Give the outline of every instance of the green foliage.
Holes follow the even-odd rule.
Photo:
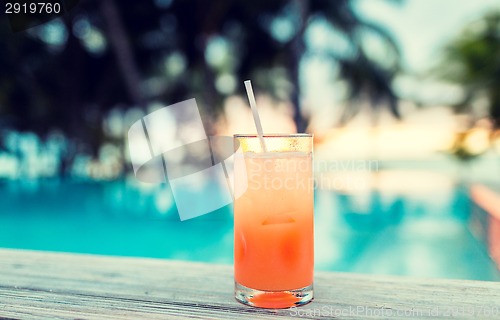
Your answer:
[[[208,115],[215,115],[225,97],[240,90],[239,86],[224,91],[215,85],[221,76],[230,75],[235,82],[248,78],[264,80],[255,84],[277,98],[291,99],[296,109],[296,122],[308,122],[300,116],[298,71],[300,60],[307,52],[304,41],[304,30],[314,19],[323,18],[348,41],[353,50],[351,56],[342,56],[333,49],[322,53],[339,64],[340,76],[350,85],[350,98],[354,100],[367,94],[374,106],[389,105],[394,115],[398,116],[397,98],[392,89],[391,82],[399,67],[399,52],[391,34],[377,25],[362,19],[353,6],[354,1],[294,0],[265,1],[227,0],[216,1],[184,0],[161,1],[157,0],[87,0],[80,3],[73,13],[60,20],[19,33],[11,33],[5,15],[0,17],[0,116],[0,127],[24,131],[32,131],[42,136],[54,129],[61,129],[65,134],[95,151],[103,141],[102,119],[113,108],[145,107],[150,103],[169,104],[195,96]],[[393,52],[388,59],[374,59],[363,41],[365,34],[376,35]],[[228,50],[221,63],[210,63],[206,57],[210,44],[219,40]],[[287,34],[272,29],[273,24],[278,18],[292,26]],[[352,108],[346,111],[346,120],[358,111]],[[388,65],[383,64],[388,61],[394,61]]]
[[[442,67],[444,68],[443,76],[449,80],[464,85],[467,91],[466,97],[467,101],[460,103],[460,107],[467,103],[474,97],[482,95],[488,98],[490,106],[490,116],[494,121],[496,127],[500,128],[500,16],[500,12],[491,12],[482,19],[477,21],[472,24],[463,32],[461,36],[448,46],[446,50],[445,59]]]

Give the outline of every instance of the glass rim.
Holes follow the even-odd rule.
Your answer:
[[[285,133],[281,134],[277,133],[270,133],[268,134],[264,134],[263,137],[266,138],[302,138],[313,137],[313,134],[307,133]],[[260,136],[257,134],[234,134],[233,137],[236,138],[257,138]]]

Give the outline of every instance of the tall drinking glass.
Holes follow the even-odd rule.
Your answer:
[[[308,134],[285,134],[283,135],[264,135],[265,152],[264,153],[258,135],[235,135],[235,167],[234,176],[236,188],[245,188],[244,193],[234,201],[234,260],[235,298],[240,302],[248,305],[265,308],[284,308],[305,304],[313,299],[314,240],[313,229],[313,195],[312,160],[313,136]]]

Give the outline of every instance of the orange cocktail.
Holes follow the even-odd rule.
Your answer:
[[[235,181],[245,179],[246,191],[234,201],[234,228],[235,246],[234,253],[236,292],[236,298],[243,303],[260,307],[273,308],[281,308],[308,303],[312,298],[313,267],[314,263],[312,153],[312,135],[299,134],[295,135],[265,135],[266,152],[262,151],[258,137],[250,135],[235,135],[239,151],[235,156]]]

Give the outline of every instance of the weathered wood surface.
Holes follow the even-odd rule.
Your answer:
[[[308,305],[293,309],[279,310],[269,310],[247,307],[236,302],[233,297],[233,275],[231,266],[148,259],[142,259],[0,249],[0,317],[30,319],[182,319],[187,318],[214,319],[334,318],[347,319],[394,318],[428,318],[443,317],[491,319],[500,319],[500,283],[492,282],[418,279],[388,276],[375,276],[317,272],[315,280],[315,300]]]

